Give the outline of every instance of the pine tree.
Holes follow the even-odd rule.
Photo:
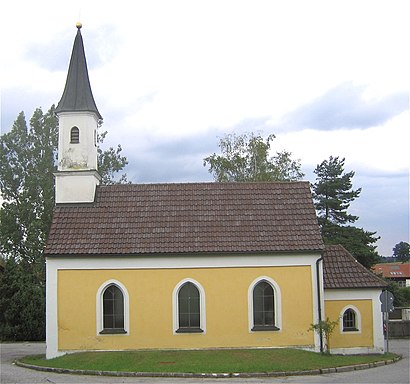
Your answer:
[[[315,168],[314,172],[316,175],[316,183],[312,185],[314,202],[318,217],[318,221],[321,228],[322,236],[325,244],[341,244],[363,265],[369,268],[378,261],[380,257],[377,253],[375,243],[380,237],[375,237],[376,232],[370,232],[363,229],[348,224],[356,222],[359,217],[347,213],[351,203],[360,196],[361,188],[354,190],[352,188],[352,179],[355,174],[353,171],[345,173],[344,169],[345,159],[330,156],[329,160],[325,160]]]
[[[319,221],[322,227],[329,223],[340,225],[348,223],[352,223],[356,221],[358,217],[347,213],[350,203],[360,196],[361,188],[352,191],[352,179],[355,173],[352,171],[344,174],[344,165],[345,159],[334,158],[330,156],[329,160],[325,160],[315,168],[314,172],[317,176],[316,178],[317,182],[313,186],[313,196],[315,200],[315,204],[318,215]]]

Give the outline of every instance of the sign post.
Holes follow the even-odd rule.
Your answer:
[[[386,290],[380,294],[379,298],[381,302],[381,311],[383,312],[384,326],[384,331],[386,343],[386,353],[390,352],[389,351],[389,313],[393,311],[394,309],[393,303],[394,301],[394,297],[392,293]]]

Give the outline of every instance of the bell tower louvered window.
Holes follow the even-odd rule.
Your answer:
[[[79,132],[79,128],[75,126],[71,128],[70,135],[70,142],[73,144],[78,144],[79,142],[79,136],[80,136]]]

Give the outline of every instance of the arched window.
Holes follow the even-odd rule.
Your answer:
[[[275,331],[280,330],[281,322],[280,308],[281,304],[280,291],[276,283],[268,277],[262,277],[255,280],[250,286],[248,295],[249,305],[249,315],[250,331]]]
[[[177,332],[202,332],[200,325],[200,296],[198,288],[191,282],[186,282],[180,289],[178,295],[178,315],[179,327]]]
[[[343,316],[343,332],[359,331],[358,327],[357,316],[356,312],[351,308],[349,308],[344,311]]]
[[[274,292],[272,286],[265,281],[263,281],[254,286],[253,297],[254,309],[253,307],[254,325],[253,330],[261,330],[274,327],[275,322],[274,299]]]
[[[79,142],[79,128],[75,126],[71,128],[70,135],[70,142],[73,144],[78,144]]]
[[[173,302],[174,332],[175,334],[182,333],[205,333],[206,324],[205,315],[205,293],[201,285],[193,279],[183,279],[175,288],[173,294]]]
[[[99,290],[97,292],[97,317],[96,315],[97,323],[97,334],[128,334],[129,324],[129,300],[126,288],[119,282],[115,280],[109,280],[100,286]]]

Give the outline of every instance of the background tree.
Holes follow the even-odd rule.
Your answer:
[[[127,174],[122,174],[118,175],[124,168],[128,163],[127,158],[121,155],[122,149],[121,145],[119,143],[116,148],[111,147],[107,150],[103,151],[99,145],[97,149],[98,155],[97,161],[98,163],[98,170],[102,178],[101,183],[104,185],[120,184],[129,183],[127,179]],[[102,144],[107,134],[107,131],[98,134],[98,144]]]
[[[312,185],[314,202],[318,217],[318,221],[321,228],[322,236],[325,244],[342,244],[360,263],[369,268],[378,261],[380,257],[377,252],[375,244],[379,238],[375,236],[376,232],[369,232],[351,225],[346,225],[358,220],[357,216],[349,214],[347,210],[350,206],[350,203],[360,196],[361,188],[354,190],[352,188],[352,179],[355,173],[353,171],[345,173],[344,168],[345,159],[330,156],[329,160],[325,160],[315,168],[316,182]]]
[[[393,294],[394,298],[393,306],[397,308],[400,307],[409,307],[410,305],[410,287],[400,287],[397,283],[397,282],[387,280],[388,284],[387,290]]]
[[[209,165],[209,171],[217,182],[281,181],[279,180],[291,181],[301,179],[304,175],[301,171],[300,160],[292,160],[290,152],[285,151],[276,153],[275,157],[270,157],[271,141],[276,137],[272,134],[265,139],[260,135],[256,135],[251,133],[241,135],[229,134],[219,140],[219,147],[221,151],[221,155],[213,154],[204,159],[204,166]]]
[[[397,243],[393,249],[393,255],[397,261],[404,262],[408,262],[410,257],[410,248],[409,243],[401,241],[402,242]]]
[[[57,141],[57,123],[53,106],[45,115],[40,109],[36,109],[30,121],[30,126],[28,130],[23,111],[19,114],[10,132],[3,134],[0,138],[0,188],[4,202],[0,213],[1,217],[0,228],[0,250],[2,254],[22,262],[29,264],[32,268],[43,265],[42,250],[46,240],[51,222],[54,199],[54,183],[53,174],[55,170]]]
[[[53,105],[45,115],[40,108],[35,109],[28,128],[23,111],[19,114],[11,130],[0,137],[0,191],[4,200],[0,210],[0,255],[3,260],[4,269],[0,276],[0,339],[15,339],[36,340],[44,338],[45,310],[45,265],[43,251],[49,232],[54,204],[54,179],[53,174],[56,170],[57,158],[58,124]],[[126,182],[126,174],[116,180],[117,175],[127,163],[126,157],[121,156],[121,146],[116,149],[110,148],[105,151],[98,149],[98,160],[101,165],[102,182],[108,184],[119,182]],[[101,144],[107,133],[103,133],[99,140]]]
[[[356,221],[358,217],[347,213],[350,203],[360,196],[361,188],[353,191],[351,181],[355,173],[352,171],[344,174],[344,165],[345,159],[334,158],[330,156],[329,160],[325,160],[315,168],[314,172],[316,175],[317,182],[313,185],[313,195],[318,216],[319,221],[322,227],[329,223],[340,225],[348,223],[352,223]]]
[[[39,280],[37,275],[26,269],[27,263],[17,261],[13,259],[9,258],[5,263],[3,272],[0,275],[0,340],[26,341],[31,340],[45,340],[45,289],[44,280]]]
[[[341,244],[364,266],[369,269],[375,264],[379,262],[381,258],[377,251],[377,247],[375,244],[380,237],[376,236],[376,232],[370,232],[354,226],[344,226],[332,224],[328,224],[322,228],[322,236],[325,244],[335,244],[333,245]]]

